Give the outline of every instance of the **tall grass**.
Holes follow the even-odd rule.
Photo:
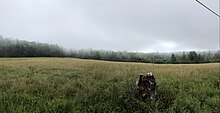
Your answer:
[[[112,62],[88,60],[56,58],[32,58],[12,59],[4,58],[0,60],[0,112],[4,113],[15,112],[85,112],[135,112],[139,113],[146,112],[193,112],[220,113],[220,77],[219,64],[193,64],[189,65],[185,64],[179,64],[173,65],[169,64],[163,65],[155,64],[133,63],[126,63]],[[145,102],[134,96],[136,92],[135,83],[140,74],[145,74],[152,70],[158,83],[157,94],[155,103]]]

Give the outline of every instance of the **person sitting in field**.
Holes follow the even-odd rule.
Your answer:
[[[142,98],[142,99],[146,99],[146,98],[150,100],[150,101],[154,101],[155,100],[156,92],[156,81],[153,74],[152,73],[151,71],[149,74],[148,72],[146,76],[142,75],[139,76],[139,80],[137,81],[136,82],[136,86],[138,90],[138,96]]]
[[[147,74],[147,76],[149,79],[148,78],[148,83],[149,87],[148,85],[148,91],[150,96],[150,100],[153,101],[155,100],[156,92],[156,86],[157,86],[155,78],[153,74],[151,73],[153,72],[151,72]]]
[[[147,84],[146,86],[144,79],[144,75],[140,75],[139,78],[138,82],[137,80],[136,82],[136,86],[138,90],[138,95],[142,97],[145,97],[146,93]]]

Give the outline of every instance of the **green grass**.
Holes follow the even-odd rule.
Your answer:
[[[220,75],[219,64],[215,63],[211,64],[178,64],[174,65],[168,64],[161,65],[157,64],[131,63],[108,62],[104,61],[85,60],[66,58],[2,58],[0,61],[0,113],[21,112],[75,112],[73,113],[82,112],[135,112],[139,113],[146,112],[173,112],[216,113],[220,113]],[[151,71],[154,73],[156,80],[159,85],[157,89],[156,103],[143,102],[135,97],[136,90],[135,87],[135,82],[138,78],[140,74],[145,74]]]

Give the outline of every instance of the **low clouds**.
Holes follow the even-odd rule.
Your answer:
[[[141,51],[145,52],[154,51],[169,51],[192,50],[217,50],[219,42],[218,37],[219,30],[218,26],[219,22],[217,17],[194,1],[190,0],[170,0],[166,1],[160,0],[138,0],[140,1],[131,0],[72,0],[22,0],[18,1],[14,0],[0,0],[0,35],[22,39],[52,43],[56,43],[64,47],[76,49],[87,48],[111,50],[121,51],[125,50],[130,51]],[[218,11],[218,1],[213,1],[203,0],[203,2],[210,6],[213,10]]]

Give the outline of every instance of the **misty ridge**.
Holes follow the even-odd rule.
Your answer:
[[[68,57],[75,58],[88,59],[103,60],[110,61],[131,62],[139,62],[150,63],[165,64],[169,63],[176,64],[184,63],[182,64],[195,63],[203,63],[220,62],[220,52],[219,50],[213,51],[195,51],[163,52],[156,52],[148,53],[138,52],[118,51],[104,50],[82,49],[77,50],[67,49],[60,46],[56,44],[52,44],[36,42],[32,42],[28,41],[9,38],[5,38],[1,36],[0,37],[0,57]]]

